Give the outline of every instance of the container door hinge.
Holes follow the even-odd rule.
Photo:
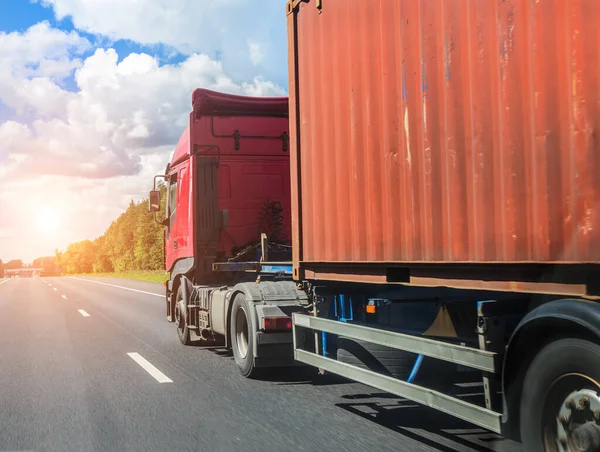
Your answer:
[[[311,1],[309,0],[290,0],[287,2],[286,9],[286,15],[289,15],[294,12],[298,5],[303,2],[308,3]],[[320,15],[322,12],[322,0],[315,0],[316,7],[318,10]]]
[[[310,0],[289,0],[286,5],[286,15],[289,15],[293,13],[296,9],[299,4],[303,2],[307,2]]]

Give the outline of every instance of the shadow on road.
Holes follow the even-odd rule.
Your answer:
[[[332,374],[319,375],[317,369],[309,367],[298,366],[296,367],[274,368],[265,369],[264,375],[261,376],[261,380],[275,383],[282,386],[291,385],[304,385],[321,386],[347,384],[352,382],[336,375]]]
[[[345,399],[356,400],[356,402],[338,403],[337,406],[362,418],[378,424],[441,452],[522,452],[519,444],[513,441],[505,439],[493,433],[446,414],[414,403],[389,394],[374,393],[341,396]]]
[[[297,366],[295,367],[269,368],[264,368],[256,377],[262,381],[274,383],[281,385],[308,385],[319,386],[347,384],[353,382],[333,374],[319,375],[317,369],[307,366]],[[220,357],[224,357],[233,360],[233,352],[220,346],[211,346],[192,344],[197,346],[203,350],[207,350]]]
[[[215,355],[223,357],[233,357],[233,354],[231,350],[228,350],[223,347],[213,346],[208,347],[204,346],[205,347],[201,347],[205,350],[208,350],[215,354]]]

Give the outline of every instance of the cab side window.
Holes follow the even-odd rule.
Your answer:
[[[168,191],[167,206],[167,213],[169,221],[168,230],[169,236],[172,230],[175,218],[176,213],[177,201],[177,173],[175,173],[170,176],[169,181]]]

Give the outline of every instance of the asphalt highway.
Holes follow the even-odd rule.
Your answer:
[[[46,277],[0,280],[0,451],[361,451],[519,452],[521,446],[472,425],[360,384],[348,382],[332,376],[319,376],[307,370],[277,371],[261,380],[247,380],[239,374],[231,356],[222,349],[180,345],[174,324],[168,323],[164,314],[163,287],[158,284],[121,279],[95,278]]]

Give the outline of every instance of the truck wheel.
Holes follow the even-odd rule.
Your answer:
[[[400,379],[405,380],[409,377],[417,357],[415,354],[372,343],[340,336],[337,343],[337,360],[349,364],[354,365],[360,368],[367,369]]]
[[[534,452],[551,451],[575,451],[590,452],[600,450],[600,345],[581,339],[562,339],[551,343],[541,350],[535,358],[526,372],[520,406],[520,425],[523,450]]]
[[[190,333],[185,317],[186,309],[185,302],[183,299],[183,289],[181,284],[177,291],[176,297],[175,308],[175,320],[177,327],[177,331],[180,342],[184,345],[191,345]]]
[[[235,361],[242,375],[249,378],[255,376],[257,372],[254,362],[255,333],[251,315],[249,308],[244,295],[240,293],[236,295],[231,312],[230,325],[230,329],[232,348]]]

